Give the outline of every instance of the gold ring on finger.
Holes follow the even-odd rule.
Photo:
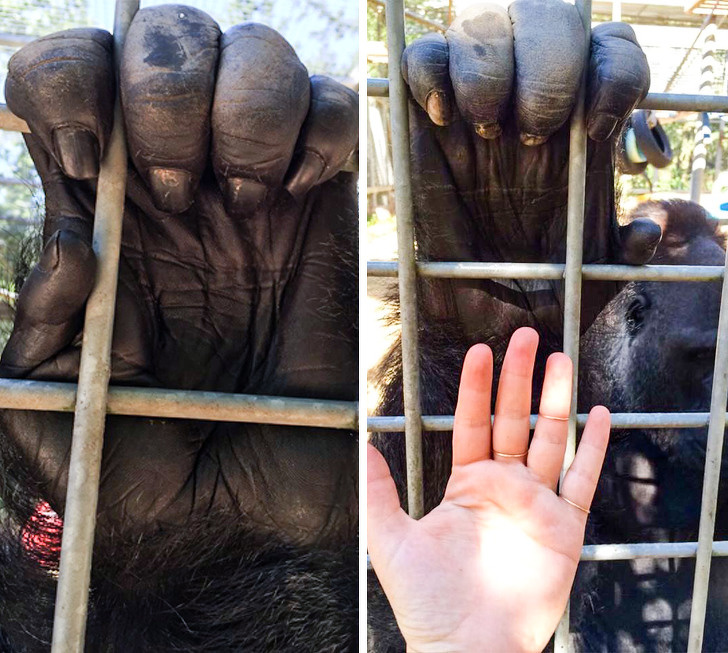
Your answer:
[[[590,510],[579,505],[572,501],[571,501],[562,495],[560,495],[560,498],[570,505],[587,514],[587,515],[590,514]]]
[[[514,454],[499,452],[500,451],[493,450],[493,454],[496,455],[507,458],[522,458],[527,456],[528,452],[528,450],[525,451],[521,453]]]
[[[570,418],[568,416],[566,417],[560,417],[547,415],[540,413],[539,412],[538,417],[541,418],[557,421],[561,421],[568,422]]]

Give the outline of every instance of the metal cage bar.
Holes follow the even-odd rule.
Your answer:
[[[110,362],[127,172],[127,150],[119,93],[116,93],[113,126],[108,149],[100,165],[93,232],[93,249],[98,262],[95,282],[86,307],[76,404],[70,457],[53,631],[52,653],[82,652],[84,648],[92,557],[96,520],[108,386],[110,375]],[[139,5],[139,0],[117,0],[114,23],[114,57],[117,80],[119,63],[126,34]]]
[[[728,397],[728,282],[724,278],[722,290],[712,390],[700,518],[697,555],[692,596],[690,625],[688,639],[688,653],[699,653],[702,649],[702,645],[708,593],[712,551],[721,466],[722,452],[726,422],[725,408]],[[725,264],[728,268],[728,254]]]
[[[572,395],[567,440],[561,476],[562,481],[575,456],[577,433],[576,409],[578,384],[582,281],[585,194],[587,161],[587,140],[585,107],[587,64],[585,64],[581,82],[570,122],[568,173],[566,256],[564,274],[564,323],[563,344],[564,352],[573,360]],[[570,599],[555,632],[554,647],[557,652],[567,653],[569,640]],[[581,18],[586,39],[581,47],[585,48],[585,61],[588,61],[591,29],[591,0],[576,0],[576,6]]]
[[[407,90],[401,73],[400,60],[405,47],[404,0],[386,0],[386,14],[388,49],[388,67],[390,98],[390,116],[392,139],[392,157],[395,193],[399,271],[399,287],[404,400],[408,505],[408,513],[414,518],[421,518],[424,513],[421,409],[419,386],[418,330],[417,321],[417,275],[415,263],[413,208],[411,181]]]
[[[416,266],[418,274],[423,277],[473,279],[534,279],[557,280],[564,278],[566,266],[562,264],[536,263],[464,262],[417,262]],[[723,279],[725,268],[721,266],[659,265],[632,266],[617,264],[586,264],[581,267],[583,280],[691,282],[719,281]],[[367,275],[374,277],[396,277],[398,273],[398,264],[394,261],[369,261],[367,265]]]

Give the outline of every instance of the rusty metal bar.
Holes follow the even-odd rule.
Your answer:
[[[84,327],[69,471],[53,632],[52,653],[82,653],[84,647],[92,557],[109,377],[110,361],[127,172],[127,151],[120,102],[117,92],[114,113],[114,123],[108,149],[101,164],[98,182],[93,237],[93,247],[98,263],[95,284],[87,303]],[[127,30],[139,6],[139,0],[117,0],[114,25],[114,51],[117,70]]]

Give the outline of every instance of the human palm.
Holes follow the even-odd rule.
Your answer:
[[[609,427],[609,413],[602,407],[593,410],[576,457],[557,495],[555,490],[564,454],[570,398],[571,362],[562,354],[554,354],[548,361],[539,418],[533,440],[528,446],[531,376],[538,338],[531,329],[519,329],[512,338],[501,375],[492,436],[489,416],[492,355],[483,344],[471,349],[464,364],[453,436],[453,469],[442,503],[417,522],[403,513],[386,462],[373,447],[369,447],[368,510],[369,551],[374,568],[391,605],[409,651],[540,651],[546,645],[566,605],[579,559],[587,513],[577,508],[590,506],[607,443]]]
[[[171,4],[142,10],[135,17],[126,40],[119,83],[130,155],[112,358],[112,382],[172,388],[354,400],[356,391],[355,275],[356,197],[353,175],[340,172],[357,139],[357,96],[334,80],[308,74],[289,45],[273,29],[253,24],[238,25],[221,35],[216,23],[202,11]],[[355,443],[351,434],[289,427],[108,417],[99,504],[99,532],[140,532],[231,509],[261,532],[270,531],[293,543],[332,543],[351,537],[355,527]],[[71,30],[40,39],[21,50],[11,61],[7,89],[8,105],[31,125],[28,147],[43,181],[46,198],[43,255],[21,290],[14,330],[1,359],[4,376],[67,381],[77,378],[83,311],[94,278],[95,260],[89,247],[99,161],[108,140],[115,91],[110,36],[99,30]],[[72,417],[49,413],[4,411],[2,426],[53,508],[62,514]]]

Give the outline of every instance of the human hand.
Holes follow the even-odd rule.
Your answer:
[[[112,357],[112,382],[173,388],[354,400],[357,386],[356,289],[356,192],[354,175],[338,172],[357,142],[357,95],[331,79],[309,75],[288,43],[275,30],[254,23],[237,26],[223,34],[205,12],[172,4],[139,10],[130,28],[121,61],[120,86],[130,157]],[[108,417],[105,437],[97,534],[151,532],[161,524],[175,524],[230,509],[259,532],[273,531],[285,541],[303,544],[338,541],[356,533],[355,440],[351,434],[287,427]],[[1,358],[3,376],[68,381],[77,377],[84,306],[94,280],[95,260],[90,245],[98,167],[109,138],[115,93],[110,34],[97,29],[76,29],[41,38],[20,50],[10,61],[6,102],[32,129],[26,141],[45,186],[44,253],[20,292],[14,331]],[[4,411],[1,419],[4,433],[53,510],[63,514],[72,417],[53,413]]]
[[[412,43],[403,54],[403,73],[410,90],[412,165],[418,251],[423,260],[543,262],[565,262],[569,134],[568,119],[573,110],[584,69],[587,65],[587,109],[588,144],[584,249],[584,262],[644,264],[650,260],[660,238],[660,227],[648,220],[640,220],[621,228],[617,226],[613,184],[614,140],[626,118],[647,92],[650,83],[649,66],[630,26],[620,23],[605,23],[592,30],[590,55],[587,62],[584,29],[575,6],[561,0],[515,0],[507,10],[493,5],[475,5],[460,14],[444,35],[432,33]],[[492,312],[490,296],[521,310],[510,324],[533,324],[545,339],[561,342],[563,291],[558,281],[539,285],[537,290],[522,283],[511,288],[489,280],[430,280],[425,286],[424,310],[431,319],[461,323],[467,343],[486,341],[491,334],[484,331],[482,314]],[[585,329],[621,286],[615,283],[590,282],[584,296],[581,327]]]
[[[548,642],[564,610],[578,565],[587,517],[606,450],[609,433],[609,413],[603,406],[592,409],[574,460],[561,485],[560,494],[555,493],[565,451],[570,406],[572,363],[564,353],[552,354],[547,363],[538,421],[530,447],[528,443],[532,374],[539,335],[525,327],[513,333],[500,377],[492,435],[490,413],[493,364],[491,350],[485,345],[472,346],[464,361],[453,433],[453,469],[442,503],[417,522],[403,512],[387,464],[375,448],[368,446],[368,547],[372,565],[391,605],[409,651],[430,652],[486,650],[496,652],[541,651]]]

